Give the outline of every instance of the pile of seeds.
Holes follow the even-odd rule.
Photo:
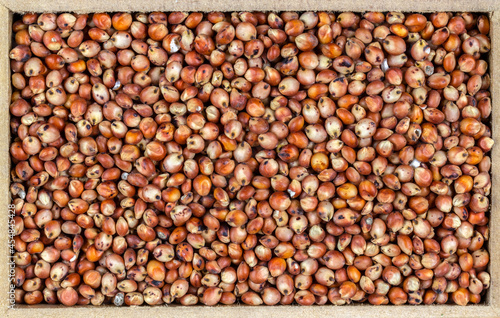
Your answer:
[[[11,125],[11,194],[16,216],[14,244],[16,303],[73,305],[248,304],[342,305],[361,301],[374,305],[480,303],[490,284],[487,249],[492,137],[489,122],[491,107],[487,55],[490,49],[488,17],[480,14],[439,12],[434,14],[293,12],[158,13],[25,14],[13,24]]]

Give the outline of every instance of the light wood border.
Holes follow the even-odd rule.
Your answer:
[[[493,139],[498,143],[500,139],[500,112],[497,100],[500,100],[500,31],[500,1],[490,0],[377,0],[353,0],[339,1],[317,0],[260,1],[256,0],[151,0],[144,1],[130,0],[81,1],[77,0],[0,0],[0,108],[0,212],[0,233],[7,233],[7,207],[10,202],[9,193],[9,176],[10,172],[9,150],[10,132],[9,123],[10,87],[10,63],[8,55],[11,45],[11,29],[13,13],[31,12],[71,12],[164,11],[276,11],[295,10],[299,11],[314,10],[363,12],[368,11],[396,11],[409,12],[460,11],[488,12],[491,20],[491,31],[492,47],[489,64],[493,110],[492,127]],[[435,317],[500,317],[500,254],[496,249],[500,240],[500,217],[499,213],[500,183],[500,147],[493,147],[492,190],[489,249],[491,261],[490,270],[492,283],[485,304],[462,307],[454,305],[409,306],[374,306],[361,304],[345,306],[314,306],[310,307],[292,306],[253,307],[241,305],[208,307],[204,306],[185,307],[181,306],[138,307],[88,306],[67,308],[62,306],[44,305],[31,306],[21,305],[13,309],[8,309],[8,263],[9,255],[6,239],[2,239],[0,245],[0,317],[19,318],[54,318],[69,317],[76,318],[107,317],[111,318],[134,317],[222,317],[254,318],[259,317],[302,317],[306,318],[327,317],[397,317],[412,318]]]

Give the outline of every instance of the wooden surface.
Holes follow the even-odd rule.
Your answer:
[[[262,0],[149,0],[145,1],[131,0],[112,0],[102,1],[90,0],[86,1],[72,0],[0,0],[0,4],[4,5],[12,11],[17,12],[67,11],[80,12],[92,12],[107,11],[111,12],[122,11],[243,11],[251,10],[270,11],[279,11],[294,10],[298,11],[315,10],[342,11],[405,11],[410,12],[461,11],[491,12],[500,9],[500,1],[490,0],[382,0],[301,0],[276,1]]]

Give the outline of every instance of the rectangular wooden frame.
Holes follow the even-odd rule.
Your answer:
[[[8,233],[8,215],[10,175],[9,145],[10,141],[10,118],[9,111],[11,88],[11,81],[9,52],[11,47],[12,33],[11,27],[13,14],[27,12],[68,12],[85,13],[98,12],[205,11],[329,11],[340,12],[345,11],[364,12],[369,11],[430,12],[444,11],[459,12],[483,12],[489,14],[491,27],[491,51],[489,59],[489,72],[491,76],[491,89],[493,107],[492,120],[492,131],[495,142],[500,142],[500,55],[500,1],[490,0],[378,0],[349,0],[345,1],[317,0],[260,1],[256,0],[150,0],[146,1],[128,0],[89,0],[85,1],[73,0],[0,0],[0,164],[0,227],[0,233]],[[9,289],[8,272],[9,251],[7,243],[7,236],[1,239],[0,248],[0,317],[19,318],[57,318],[69,316],[76,318],[104,317],[108,318],[137,317],[239,317],[305,317],[403,317],[407,318],[440,317],[500,317],[500,251],[496,250],[500,241],[500,148],[497,144],[492,150],[492,188],[490,222],[490,238],[489,242],[491,285],[484,304],[463,307],[455,305],[385,306],[374,306],[367,304],[336,306],[331,305],[306,307],[296,306],[265,306],[253,307],[242,305],[208,307],[204,306],[185,307],[177,305],[151,307],[147,306],[136,307],[92,306],[68,307],[51,305],[38,305],[34,306],[18,305],[13,309],[9,309],[8,296]]]

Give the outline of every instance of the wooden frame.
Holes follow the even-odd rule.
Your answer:
[[[316,0],[261,1],[257,0],[150,0],[146,1],[126,0],[90,0],[81,2],[77,0],[0,0],[0,99],[1,103],[0,122],[0,211],[0,233],[7,233],[8,227],[7,208],[9,204],[10,166],[9,152],[10,140],[10,120],[9,111],[11,88],[11,80],[9,53],[11,46],[12,35],[11,30],[13,14],[25,12],[109,12],[126,11],[139,12],[162,11],[277,11],[293,10],[300,11],[314,10],[366,12],[365,11],[429,12],[442,11],[460,12],[464,11],[488,13],[491,21],[491,51],[489,59],[489,70],[491,77],[491,90],[493,106],[492,123],[493,139],[500,144],[500,111],[498,103],[500,99],[500,3],[493,0],[413,0],[358,0],[338,1]],[[150,307],[79,306],[70,308],[51,305],[18,305],[13,309],[9,309],[8,296],[9,289],[8,272],[9,251],[6,236],[0,245],[0,316],[12,318],[64,317],[71,316],[75,318],[104,317],[158,317],[162,316],[175,317],[308,317],[403,317],[407,318],[438,317],[500,317],[500,251],[496,251],[500,241],[500,148],[497,144],[492,150],[492,188],[490,222],[490,238],[489,242],[491,285],[484,304],[461,307],[456,305],[384,306],[376,306],[361,304],[341,306],[328,305],[307,307],[295,306],[266,306],[252,307],[241,305],[208,307],[200,305],[192,307],[185,307],[177,305]]]

